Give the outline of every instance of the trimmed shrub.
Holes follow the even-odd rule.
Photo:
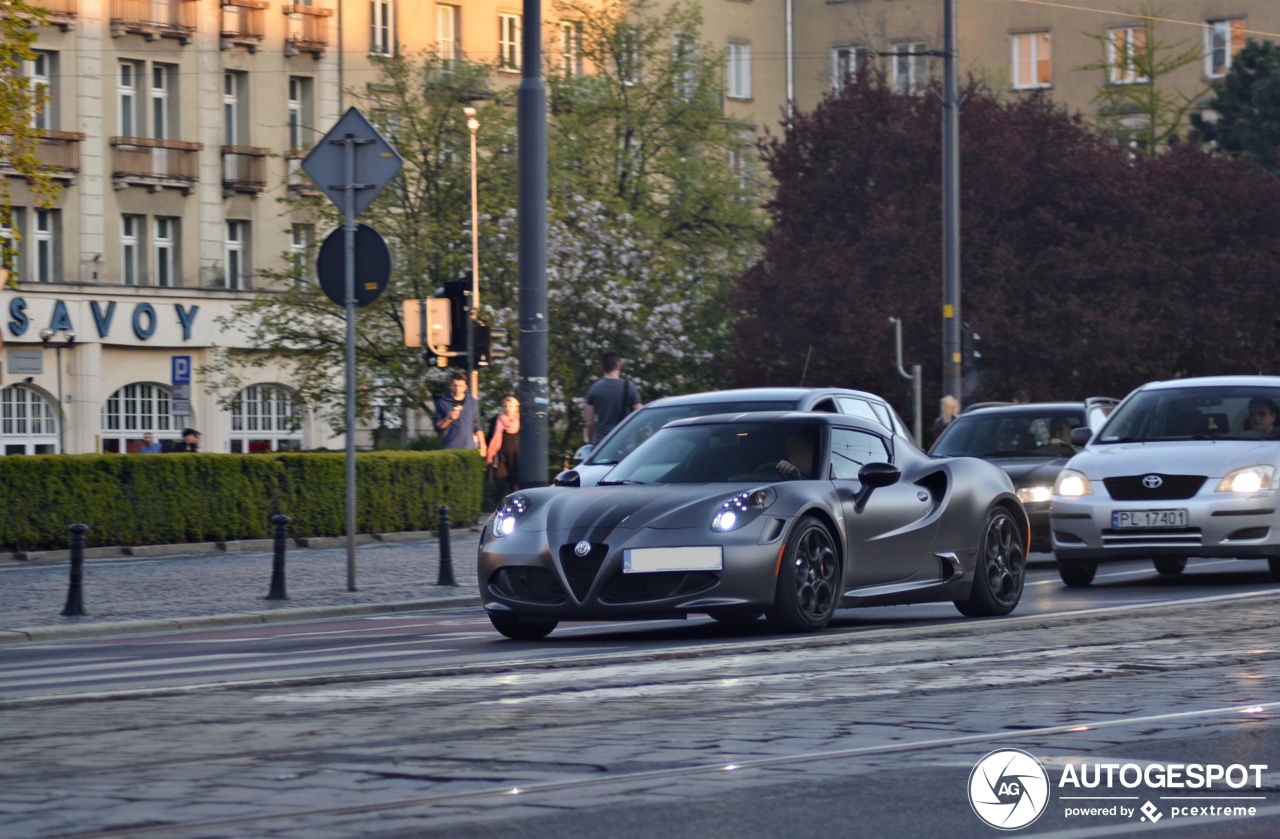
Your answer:
[[[345,455],[341,453],[286,453],[255,455],[206,454],[156,455],[54,455],[0,458],[0,503],[8,514],[0,519],[0,551],[60,549],[69,546],[68,526],[79,521],[90,526],[85,543],[90,546],[128,546],[264,538],[272,536],[270,517],[281,512],[292,517],[291,534],[298,536],[338,536],[345,533]],[[483,461],[475,451],[444,450],[431,452],[373,452],[357,454],[357,531],[371,533],[435,529],[439,506],[448,505],[453,522],[473,521],[479,516],[483,489]]]

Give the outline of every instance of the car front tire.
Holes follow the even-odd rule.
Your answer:
[[[1154,560],[1154,567],[1158,574],[1165,576],[1175,576],[1180,574],[1184,571],[1187,564],[1187,559],[1183,557],[1162,557]]]
[[[550,634],[558,626],[558,621],[552,620],[523,620],[514,615],[506,613],[489,612],[488,616],[495,629],[507,638],[514,640],[540,640]]]
[[[822,630],[830,621],[840,600],[843,579],[838,555],[831,534],[821,522],[811,517],[805,517],[798,522],[786,547],[777,581],[774,605],[765,614],[772,629],[789,633],[816,632]]]
[[[1018,605],[1025,583],[1026,557],[1026,536],[1009,512],[1001,508],[992,511],[988,516],[975,567],[975,576],[969,598],[953,602],[956,607],[963,615],[971,617],[1007,616]]]
[[[1059,560],[1058,569],[1061,579],[1066,586],[1074,588],[1090,586],[1095,576],[1097,567],[1097,562],[1079,561],[1066,562]]]

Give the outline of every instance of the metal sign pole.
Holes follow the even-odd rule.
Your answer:
[[[345,226],[345,284],[346,348],[345,370],[346,382],[345,416],[346,432],[346,459],[345,470],[348,591],[356,591],[356,470],[355,447],[355,322],[356,306],[355,283],[355,237],[356,233],[355,190],[355,156],[356,138],[348,134],[344,141],[346,148],[345,184],[346,204],[344,208]]]

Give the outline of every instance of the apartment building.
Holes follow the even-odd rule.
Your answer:
[[[519,81],[521,4],[494,0],[453,4],[406,0],[31,0],[49,13],[26,73],[49,94],[49,106],[36,118],[44,133],[38,155],[56,168],[62,194],[52,208],[37,207],[22,180],[11,175],[16,231],[0,230],[0,236],[21,236],[13,266],[20,286],[0,292],[0,450],[7,454],[137,451],[145,433],[176,445],[185,426],[201,430],[206,452],[250,452],[341,446],[326,424],[296,403],[278,367],[253,371],[231,406],[225,406],[199,372],[219,347],[246,346],[247,338],[235,325],[234,308],[270,284],[263,272],[290,275],[294,255],[328,231],[314,231],[276,199],[309,186],[298,173],[301,156],[354,101],[351,95],[376,79],[370,55],[429,50],[493,64],[495,85]],[[580,73],[579,29],[573,21],[548,21],[544,35],[547,55]]]

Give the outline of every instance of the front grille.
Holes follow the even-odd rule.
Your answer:
[[[1199,547],[1202,543],[1202,534],[1200,528],[1181,528],[1177,529],[1122,530],[1102,529],[1101,534],[1104,547]]]
[[[1147,501],[1188,499],[1194,497],[1206,480],[1206,476],[1184,475],[1167,475],[1156,473],[1149,473],[1142,475],[1128,476],[1104,479],[1103,483],[1113,499],[1127,501]],[[1144,487],[1143,480],[1151,475],[1157,475],[1161,480],[1160,486],[1153,488]]]
[[[564,588],[551,570],[543,567],[506,567],[498,570],[492,578],[490,588],[496,593],[507,598],[531,603],[548,604],[559,604],[568,599]]]
[[[718,576],[710,572],[669,572],[625,574],[618,570],[607,582],[600,596],[601,602],[631,603],[658,600],[695,593],[711,587],[718,582]]]
[[[560,562],[575,598],[580,602],[585,599],[608,553],[608,546],[600,543],[591,544],[591,551],[583,558],[575,554],[575,544],[562,545],[560,549]]]

